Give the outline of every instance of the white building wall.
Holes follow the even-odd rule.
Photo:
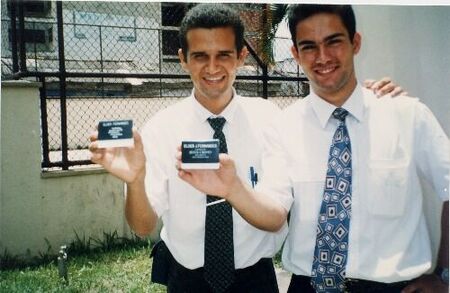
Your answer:
[[[52,253],[56,253],[60,245],[68,244],[76,239],[76,233],[82,239],[103,239],[103,232],[110,233],[116,232],[119,237],[131,236],[124,215],[124,186],[122,182],[102,170],[68,171],[41,173],[40,121],[38,84],[25,81],[8,81],[1,84],[0,145],[0,251],[24,257],[34,256],[47,251],[49,242],[52,248]]]
[[[357,59],[357,72],[361,81],[365,78],[380,78],[384,76],[389,76],[408,91],[411,95],[419,97],[434,112],[447,134],[450,135],[450,37],[450,6],[354,6],[357,19],[357,28],[363,35],[362,49]]]

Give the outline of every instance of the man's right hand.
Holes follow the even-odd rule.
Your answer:
[[[89,149],[91,153],[91,161],[104,167],[109,172],[115,176],[129,184],[131,184],[139,180],[143,180],[145,176],[145,164],[146,160],[141,137],[137,131],[133,128],[134,147],[98,148],[98,130],[91,134]]]
[[[220,168],[216,170],[186,170],[181,168],[181,149],[179,146],[176,157],[177,161],[176,166],[180,178],[188,183],[198,190],[205,194],[209,194],[223,198],[228,200],[228,198],[234,187],[235,187],[241,183],[236,173],[235,165],[231,157],[226,154],[220,154],[219,156]]]

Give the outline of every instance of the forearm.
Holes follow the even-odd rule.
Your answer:
[[[227,199],[237,212],[248,222],[252,225],[260,229],[268,231],[275,232],[282,228],[287,218],[287,212],[280,203],[273,199],[257,192],[243,184],[241,180],[237,179],[232,188],[230,194]]]
[[[125,207],[125,215],[128,223],[134,232],[138,235],[142,237],[146,236],[152,232],[155,227],[157,223],[158,217],[156,213],[150,204],[147,197],[145,189],[144,178],[140,178],[133,183],[127,184],[127,193]]]
[[[437,265],[438,267],[447,268],[449,267],[449,245],[448,247],[449,241],[449,203],[447,200],[443,205],[442,213],[441,218],[441,238],[439,250],[438,254]]]

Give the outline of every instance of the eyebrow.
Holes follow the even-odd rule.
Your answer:
[[[209,55],[204,51],[195,51],[190,53],[191,56],[198,55]],[[236,51],[232,50],[221,50],[223,51],[219,51],[218,54],[232,54]]]
[[[324,38],[324,42],[325,42],[338,37],[345,36],[345,34],[343,33],[336,33],[334,34],[333,34]],[[297,43],[297,46],[308,45],[315,44],[316,42],[309,40],[305,40]]]

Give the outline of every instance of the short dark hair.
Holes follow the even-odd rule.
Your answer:
[[[179,33],[179,42],[184,55],[187,56],[188,49],[187,36],[188,31],[197,28],[206,28],[210,29],[214,28],[229,27],[233,29],[235,36],[235,45],[238,53],[241,52],[244,45],[244,25],[237,11],[226,5],[222,4],[199,4],[188,11],[181,23]]]
[[[350,40],[352,43],[356,30],[356,22],[354,13],[351,5],[331,5],[309,4],[299,4],[295,5],[290,5],[288,12],[288,20],[291,37],[295,47],[297,48],[296,39],[296,28],[298,23],[314,15],[321,13],[325,13],[334,14],[340,17],[349,35]]]

